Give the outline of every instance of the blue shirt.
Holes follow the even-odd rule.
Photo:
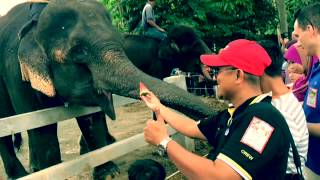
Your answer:
[[[303,107],[308,124],[309,123],[320,123],[320,97],[319,93],[320,89],[320,63],[318,62],[313,66],[310,78],[308,82],[308,89],[304,100]],[[315,173],[319,175],[320,175],[320,138],[315,137],[311,135],[309,137],[309,147],[306,165],[309,168]]]

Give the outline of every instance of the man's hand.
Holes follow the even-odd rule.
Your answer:
[[[160,108],[161,104],[159,99],[141,82],[140,83],[140,97],[145,104],[153,111],[155,111]]]
[[[282,39],[281,37],[280,42],[284,47],[289,41],[289,39],[287,38]]]
[[[167,130],[164,119],[163,118],[159,113],[159,112],[156,111],[155,114],[156,112],[157,121],[152,120],[148,120],[147,123],[146,127],[144,129],[144,135],[145,141],[151,144],[155,145],[159,145],[162,140],[169,136]]]

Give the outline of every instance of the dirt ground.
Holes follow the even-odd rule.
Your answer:
[[[110,132],[118,141],[132,136],[133,135],[141,133],[145,125],[146,120],[152,117],[151,111],[146,108],[145,105],[140,102],[135,102],[116,108],[117,120],[113,121],[109,119],[107,121]],[[156,148],[150,145],[148,145],[113,161],[119,166],[121,173],[115,179],[123,180],[127,179],[127,172],[129,165],[137,159],[153,159],[161,163],[166,169],[167,176],[177,171],[174,165],[167,159],[159,156],[156,152]],[[79,156],[79,147],[78,143],[80,134],[80,131],[74,119],[60,122],[58,126],[58,133],[63,162],[67,161]],[[28,169],[28,152],[27,137],[25,132],[22,132],[24,142],[22,148],[18,153],[18,157],[22,162],[24,166]],[[208,147],[205,142],[197,140],[195,141],[196,147],[196,153],[203,155],[208,152]],[[220,109],[226,106],[212,98],[203,98],[207,103],[216,108]],[[92,179],[91,172],[86,172],[78,176],[69,178],[67,180],[83,180]],[[0,180],[6,179],[3,165],[1,160],[0,167]],[[169,179],[185,179],[179,174]]]

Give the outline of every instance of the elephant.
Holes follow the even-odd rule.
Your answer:
[[[30,3],[24,3],[16,6],[5,16],[0,18],[0,93],[1,97],[0,106],[0,118],[42,109],[62,105],[66,102],[90,106],[100,106],[103,111],[75,118],[76,119],[90,151],[104,146],[116,141],[108,131],[105,114],[112,119],[116,118],[111,94],[117,94],[123,96],[139,99],[139,82],[143,82],[160,98],[161,102],[189,116],[197,118],[206,118],[216,114],[216,111],[207,105],[198,98],[177,87],[150,76],[135,67],[125,54],[123,46],[123,37],[112,24],[111,16],[101,3],[95,0],[51,0],[41,13],[37,26],[32,28],[21,41],[17,35],[20,28],[30,19],[29,10]],[[28,130],[29,144],[30,168],[32,172],[43,169],[61,162],[60,150],[57,135],[57,123],[43,127]],[[15,179],[29,174],[15,155],[11,136],[0,137],[0,152],[8,179]],[[117,171],[116,166],[111,161],[95,168],[94,175],[96,179],[104,178],[108,174],[114,175]]]
[[[154,77],[161,79],[170,76],[171,72],[173,68],[178,68],[184,72],[189,72],[199,74],[203,74],[208,80],[212,79],[208,72],[206,70],[204,65],[200,61],[200,54],[208,54],[212,52],[203,41],[197,36],[195,32],[191,27],[183,25],[176,25],[171,27],[167,34],[168,36],[164,41],[160,41],[140,35],[124,34],[124,50],[126,54],[132,63],[144,72]]]

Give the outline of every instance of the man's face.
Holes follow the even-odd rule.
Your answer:
[[[149,2],[152,6],[153,8],[155,6],[156,2],[157,1],[149,1]]]
[[[294,31],[293,33],[296,38],[297,38],[298,42],[298,46],[300,46],[303,48],[307,51],[307,55],[311,56],[316,54],[317,47],[316,46],[317,44],[315,36],[316,34],[314,27],[312,25],[308,25],[304,31],[299,25],[298,21],[296,20],[294,24]]]
[[[230,66],[226,66],[222,67],[214,68],[215,70],[215,77],[217,81],[218,87],[217,85],[218,90],[217,94],[219,98],[228,100],[232,100],[231,99],[233,95],[234,85],[234,80],[236,80],[236,68],[234,68]]]

